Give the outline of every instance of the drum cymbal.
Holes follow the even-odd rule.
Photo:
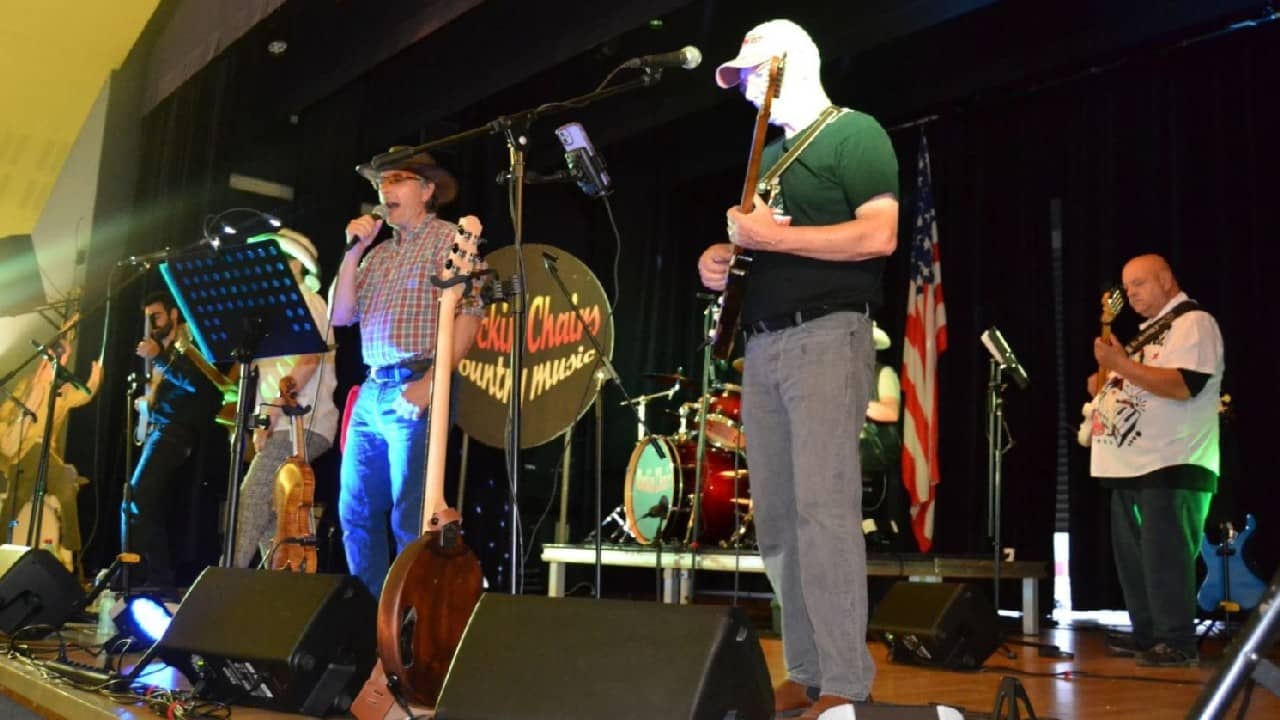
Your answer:
[[[739,373],[743,373],[745,365],[745,357],[740,357],[732,361],[732,365],[733,369]]]
[[[644,378],[657,380],[666,383],[677,383],[686,384],[690,382],[688,378],[679,373],[667,373],[648,372],[641,374]]]

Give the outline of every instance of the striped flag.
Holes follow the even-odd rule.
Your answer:
[[[931,186],[931,173],[927,142],[922,135],[918,157],[916,210],[911,249],[911,276],[908,290],[903,359],[904,435],[902,463],[903,481],[911,500],[910,511],[914,533],[921,551],[928,552],[933,542],[935,487],[939,481],[937,360],[946,349],[947,339],[937,226]]]

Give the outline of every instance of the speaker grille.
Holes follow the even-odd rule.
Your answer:
[[[620,719],[685,718],[700,720],[723,720],[727,716],[748,720],[772,718],[772,694],[767,669],[756,635],[740,610],[734,608],[675,606],[643,602],[568,599],[485,594],[477,606],[450,669],[437,708],[438,720],[494,720],[517,717],[527,720],[570,720],[605,717]]]

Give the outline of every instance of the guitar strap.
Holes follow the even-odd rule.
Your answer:
[[[1198,309],[1200,306],[1194,300],[1187,300],[1180,303],[1143,330],[1125,346],[1126,354],[1133,355],[1144,347],[1152,342],[1169,328],[1178,317],[1187,312]]]
[[[795,145],[789,150],[762,176],[757,184],[757,192],[768,200],[775,196],[780,188],[780,176],[798,157],[826,126],[847,111],[832,104],[824,110],[817,119],[798,139]]]

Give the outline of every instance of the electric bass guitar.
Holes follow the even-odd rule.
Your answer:
[[[1097,378],[1095,396],[1082,407],[1083,418],[1077,433],[1077,441],[1081,446],[1091,447],[1095,413],[1109,377],[1109,373],[1100,367],[1095,376]],[[1101,301],[1102,308],[1100,320],[1101,328],[1100,336],[1103,342],[1109,342],[1111,337],[1111,325],[1115,318],[1123,307],[1125,302],[1122,288],[1115,286],[1104,292]]]
[[[749,270],[753,257],[750,252],[733,245],[725,288],[719,298],[710,337],[713,357],[723,361],[729,361],[739,327]],[[784,66],[783,57],[773,57],[770,62],[769,82],[755,121],[752,145],[739,206],[740,212],[747,213],[752,211],[759,181],[761,161],[773,100],[779,94]]]
[[[431,282],[441,289],[437,313],[438,325],[433,367],[428,446],[422,514],[423,535],[402,549],[389,571],[380,596],[377,633],[379,663],[352,709],[358,718],[379,716],[375,699],[378,683],[395,685],[411,703],[434,707],[457,647],[484,586],[480,562],[460,537],[461,514],[447,505],[444,496],[444,475],[447,450],[455,314],[461,300],[472,295],[472,283],[483,268],[476,253],[481,223],[471,215],[461,219],[452,254],[442,273]]]
[[[1197,603],[1203,611],[1212,612],[1229,603],[1231,612],[1250,609],[1257,606],[1268,587],[1244,564],[1243,553],[1245,545],[1256,528],[1255,517],[1247,513],[1244,531],[1237,533],[1230,521],[1222,524],[1222,540],[1217,546],[1211,544],[1202,536],[1201,553],[1208,572],[1197,594]]]

